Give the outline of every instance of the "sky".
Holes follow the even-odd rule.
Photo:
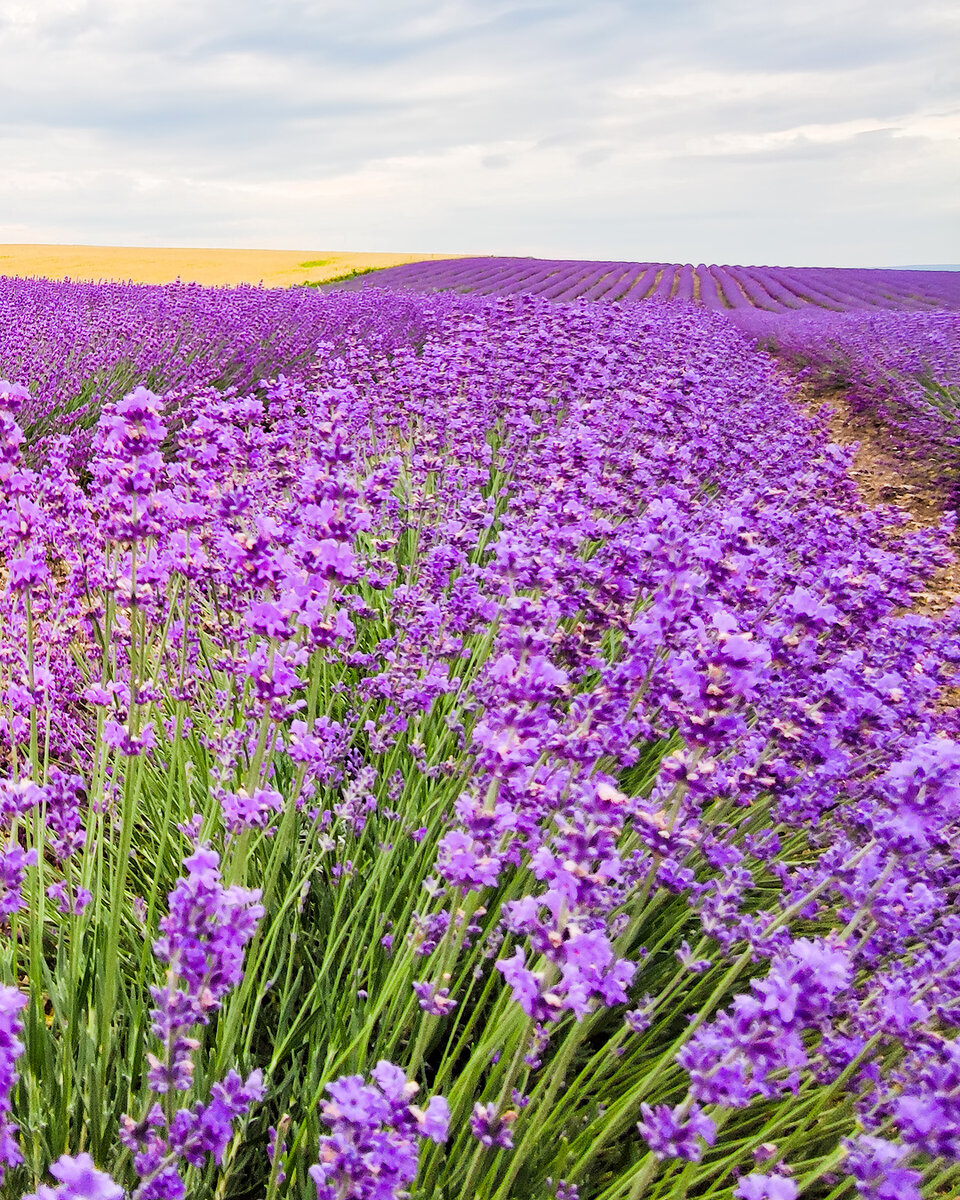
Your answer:
[[[0,0],[0,241],[500,254],[627,260],[847,266],[960,263],[960,4],[952,0],[415,0]]]

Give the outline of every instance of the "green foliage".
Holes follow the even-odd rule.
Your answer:
[[[385,269],[384,267],[370,266],[372,267],[359,268],[331,277],[316,281],[307,281],[292,286],[314,288],[327,287],[334,284],[346,282]],[[304,267],[309,264],[300,264]]]

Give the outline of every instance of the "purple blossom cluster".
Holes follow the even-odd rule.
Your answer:
[[[331,1132],[320,1139],[320,1161],[308,1172],[316,1185],[318,1200],[399,1200],[416,1175],[418,1158],[418,1140],[426,1139],[442,1144],[447,1138],[450,1114],[446,1100],[434,1095],[423,1109],[412,1102],[420,1088],[416,1081],[409,1080],[402,1069],[383,1059],[371,1071],[371,1083],[366,1083],[361,1075],[343,1077],[325,1087],[330,1098],[322,1103],[321,1116]]]
[[[190,1033],[209,1022],[227,995],[242,979],[244,951],[264,911],[254,890],[222,886],[218,855],[202,846],[184,861],[186,872],[169,897],[169,914],[160,922],[160,935],[153,947],[156,959],[167,967],[166,985],[151,989],[156,1008],[151,1013],[151,1030],[163,1048],[163,1055],[148,1054],[148,1087],[157,1098],[190,1090],[194,1068],[193,1053],[201,1043]],[[219,1164],[234,1132],[233,1124],[265,1095],[260,1070],[252,1072],[245,1081],[233,1070],[212,1087],[210,1101],[174,1111],[155,1101],[142,1121],[124,1117],[119,1140],[133,1153],[135,1169],[141,1181],[134,1194],[135,1200],[181,1200],[188,1193],[180,1171],[184,1164],[201,1167],[211,1158]]]
[[[62,434],[70,432],[70,454],[76,463],[89,453],[91,436],[103,405],[143,386],[155,391],[193,393],[206,387],[243,393],[279,373],[298,378],[309,374],[320,346],[332,348],[355,337],[384,350],[422,335],[422,312],[414,305],[366,298],[358,304],[347,297],[333,306],[311,289],[270,290],[256,287],[206,288],[195,285],[92,284],[0,277],[0,378],[14,378],[27,389],[28,401],[20,422],[38,462]]]
[[[102,1171],[97,1169],[90,1155],[85,1152],[75,1156],[64,1155],[51,1165],[50,1172],[59,1182],[54,1186],[41,1184],[35,1193],[25,1196],[23,1200],[124,1200],[124,1189]]]
[[[23,1030],[21,1013],[27,1002],[26,998],[17,989],[5,986],[0,989],[0,1182],[8,1167],[14,1167],[24,1160],[18,1145],[16,1136],[18,1128],[11,1118],[12,1106],[12,1091],[18,1080],[16,1064],[24,1048],[20,1035]]]
[[[264,913],[256,890],[222,886],[218,854],[202,846],[183,862],[187,872],[170,895],[170,912],[160,923],[160,935],[153,947],[156,958],[168,968],[166,985],[151,989],[156,1008],[151,1013],[152,1031],[167,1051],[163,1060],[151,1055],[149,1079],[152,1091],[161,1095],[173,1090],[188,1090],[192,1074],[191,1051],[196,1044],[181,1031],[208,1023],[228,993],[241,981],[245,948]]]

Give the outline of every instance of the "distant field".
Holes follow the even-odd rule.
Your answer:
[[[487,295],[527,294],[554,301],[597,300],[629,304],[652,300],[694,300],[713,310],[788,312],[820,309],[842,311],[865,309],[914,310],[960,307],[960,274],[940,270],[761,267],[543,259],[496,257],[462,257],[455,260],[408,263],[379,273],[373,278],[350,281],[349,287],[377,286],[403,288],[418,292],[449,291]]]
[[[127,281],[162,284],[179,280],[209,285],[263,284],[274,288],[309,282],[322,282],[353,272],[439,258],[450,258],[444,255],[307,250],[300,251],[82,246],[78,245],[0,244],[0,275],[100,281]]]

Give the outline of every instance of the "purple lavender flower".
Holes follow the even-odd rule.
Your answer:
[[[494,1103],[483,1104],[476,1102],[470,1117],[471,1134],[483,1145],[489,1148],[513,1149],[513,1144],[511,1127],[517,1116],[514,1110],[499,1111]]]
[[[432,1016],[446,1016],[456,1008],[456,1001],[450,998],[449,988],[441,987],[429,981],[414,981],[412,987],[417,997],[420,1008]]]
[[[159,1008],[152,1013],[154,1034],[164,1042],[173,1030],[207,1022],[226,994],[241,980],[244,949],[264,912],[257,891],[236,887],[225,888],[221,881],[218,854],[202,846],[183,862],[187,872],[170,894],[170,913],[160,924],[161,935],[153,945],[157,959],[168,964],[168,986],[151,990]]]
[[[82,887],[75,888],[71,897],[67,884],[62,880],[48,886],[46,890],[47,896],[56,902],[59,911],[66,915],[79,915],[93,898],[89,890]]]
[[[16,1063],[25,1048],[19,1037],[22,1031],[22,1021],[19,1015],[27,1002],[27,998],[15,988],[3,986],[0,990],[0,1180],[2,1180],[5,1167],[14,1166],[23,1161],[15,1136],[19,1127],[11,1121],[11,1094],[18,1078]]]
[[[105,406],[99,422],[95,446],[98,452],[92,467],[104,516],[104,530],[111,538],[130,545],[141,538],[159,533],[162,528],[162,508],[155,503],[155,493],[163,479],[164,461],[159,448],[166,431],[160,418],[162,400],[142,386],[111,406]]]
[[[283,801],[281,794],[273,789],[261,787],[249,792],[242,787],[235,791],[219,790],[217,794],[226,827],[230,833],[235,835],[246,829],[268,829],[277,814],[282,811]]]
[[[318,1200],[398,1200],[417,1173],[417,1139],[426,1138],[441,1143],[446,1140],[450,1115],[445,1099],[434,1096],[423,1110],[411,1103],[420,1086],[398,1067],[382,1059],[371,1072],[372,1082],[367,1084],[360,1075],[343,1077],[326,1086],[331,1100],[323,1102],[320,1115],[332,1132],[320,1139],[320,1162],[308,1171],[317,1188]]]
[[[151,1011],[151,1029],[164,1047],[163,1057],[148,1053],[150,1091],[157,1095],[189,1090],[193,1080],[193,1053],[201,1043],[187,1032],[194,1026],[208,1023],[225,996],[242,979],[243,953],[263,913],[258,891],[222,885],[217,854],[201,845],[183,862],[187,872],[169,895],[170,913],[160,923],[161,935],[153,945],[157,958],[168,965],[166,986],[150,989],[158,1008]],[[260,1071],[254,1071],[245,1081],[232,1069],[223,1080],[212,1085],[210,1101],[174,1111],[171,1121],[161,1106],[155,1103],[141,1122],[124,1117],[120,1139],[134,1154],[134,1165],[141,1179],[134,1200],[178,1200],[183,1194],[181,1163],[201,1166],[211,1157],[219,1163],[233,1132],[233,1122],[265,1095]]]
[[[285,1137],[290,1125],[290,1118],[288,1114],[284,1114],[281,1118],[277,1127],[271,1126],[269,1130],[268,1159],[270,1164],[271,1180],[274,1186],[278,1186],[285,1182],[287,1177],[283,1167],[284,1158],[288,1149]]]
[[[960,817],[960,743],[944,737],[918,739],[904,756],[890,767],[883,778],[884,791],[892,807],[886,825],[898,849],[902,846],[923,849],[940,840],[944,829]]]
[[[50,1172],[59,1182],[56,1186],[40,1185],[35,1193],[25,1196],[22,1200],[124,1200],[124,1191],[109,1175],[96,1168],[89,1154],[82,1153],[76,1156],[64,1155],[50,1166]]]
[[[794,1181],[782,1175],[749,1174],[741,1179],[734,1190],[734,1196],[742,1200],[796,1200],[798,1189]]]
[[[849,1091],[863,1128],[895,1128],[905,1148],[851,1150],[860,1189],[912,1188],[906,1154],[957,1158],[957,924],[958,716],[939,702],[960,661],[958,615],[931,620],[908,610],[945,558],[949,526],[914,529],[896,511],[870,512],[852,491],[849,450],[830,444],[824,422],[797,415],[780,372],[731,326],[760,303],[792,344],[865,380],[865,348],[897,330],[826,312],[819,332],[787,323],[789,307],[881,301],[879,278],[856,273],[692,268],[661,264],[550,264],[522,261],[412,267],[400,278],[528,287],[582,304],[373,296],[313,306],[311,298],[3,283],[6,353],[36,388],[0,387],[0,557],[11,569],[0,603],[5,631],[0,750],[18,772],[33,729],[42,730],[44,762],[76,762],[88,779],[104,778],[88,747],[113,745],[101,811],[108,811],[133,757],[179,736],[196,737],[215,762],[229,831],[271,825],[281,779],[325,858],[313,888],[333,878],[347,908],[373,852],[390,855],[388,821],[411,834],[401,852],[419,867],[444,819],[436,871],[452,894],[395,932],[425,956],[447,941],[465,950],[480,929],[458,927],[453,890],[505,889],[512,899],[489,920],[474,979],[496,972],[537,1026],[524,1060],[533,1070],[562,1046],[564,1013],[624,1004],[628,1029],[677,1013],[627,993],[652,986],[635,932],[648,927],[637,900],[670,901],[686,922],[656,955],[696,970],[703,936],[718,975],[744,950],[756,981],[692,1035],[680,1054],[695,1104],[776,1101],[856,1067]],[[208,1104],[175,1110],[175,1094],[191,1086],[196,1035],[238,976],[249,934],[225,931],[255,919],[253,902],[198,860],[157,944],[168,978],[155,994],[154,1029],[163,1039],[147,1078],[164,1099],[129,1130],[148,1194],[176,1193],[184,1163],[215,1158],[258,1083],[227,1077]],[[50,858],[66,858],[83,844],[84,786],[51,778],[28,802],[20,784],[0,783],[0,809],[8,821],[45,798]],[[956,314],[915,313],[899,329],[908,344],[875,364],[956,381]],[[113,353],[179,394],[97,395],[75,418],[62,401],[111,371]],[[652,1145],[698,1149],[692,1108],[646,1112]],[[397,1068],[330,1094],[354,1116],[408,1081]],[[459,800],[421,826],[413,777],[463,779]],[[956,282],[884,275],[885,304],[912,303],[911,291],[960,303]],[[251,388],[273,344],[310,358],[303,375]],[[19,906],[24,849],[11,837],[0,905]],[[168,637],[148,664],[156,689],[133,676],[134,633]],[[786,913],[848,932],[846,941],[797,939]],[[70,908],[76,870],[55,870],[50,899]],[[612,1080],[637,1067],[629,1038],[617,1036]],[[270,775],[257,747],[267,726],[273,753],[297,764]],[[415,984],[428,1013],[450,1004],[445,987]],[[948,412],[919,422],[956,450]],[[672,737],[685,744],[650,777],[646,767]],[[265,768],[247,796],[234,783],[256,759]],[[169,716],[209,701],[209,724]],[[35,433],[55,414],[70,443]],[[362,778],[402,766],[399,788]],[[698,982],[679,972],[670,1004]],[[917,429],[922,397],[911,393],[910,429]],[[619,289],[624,308],[591,306]],[[22,341],[27,327],[52,364]],[[740,1185],[770,1189],[776,1174]],[[137,704],[154,727],[128,719]],[[322,665],[323,699],[309,683]]]
[[[195,1104],[192,1109],[179,1108],[168,1125],[161,1106],[155,1104],[143,1122],[136,1123],[126,1116],[121,1123],[120,1140],[134,1155],[134,1166],[142,1181],[134,1193],[134,1200],[178,1200],[186,1194],[180,1171],[183,1162],[200,1168],[210,1159],[219,1164],[234,1133],[233,1123],[248,1113],[252,1104],[262,1099],[264,1094],[261,1071],[254,1071],[245,1081],[234,1071],[230,1071],[222,1082],[212,1085],[210,1102]]]
[[[921,1173],[902,1165],[906,1153],[904,1148],[882,1138],[864,1134],[843,1143],[847,1153],[845,1169],[855,1181],[859,1195],[866,1200],[921,1200],[920,1186],[922,1179]]]
[[[712,1146],[715,1139],[715,1126],[712,1120],[704,1114],[698,1105],[682,1104],[672,1108],[665,1104],[653,1106],[643,1103],[641,1107],[642,1118],[638,1125],[639,1132],[657,1159],[676,1158],[698,1163],[703,1154],[701,1140]]]
[[[631,1010],[627,1010],[624,1014],[624,1023],[631,1032],[640,1034],[650,1027],[652,1020],[652,1015],[655,1003],[654,999],[646,994],[640,1007]]]
[[[465,833],[455,830],[444,835],[439,844],[438,851],[437,869],[451,884],[473,890],[486,886],[495,886],[501,866],[497,856],[490,854],[474,839]]]
[[[23,904],[22,889],[27,868],[37,863],[37,852],[33,850],[24,851],[17,845],[0,852],[0,917],[6,917],[19,910]]]
[[[710,959],[695,959],[692,951],[685,939],[675,953],[676,958],[685,968],[696,975],[709,968],[712,964]]]

